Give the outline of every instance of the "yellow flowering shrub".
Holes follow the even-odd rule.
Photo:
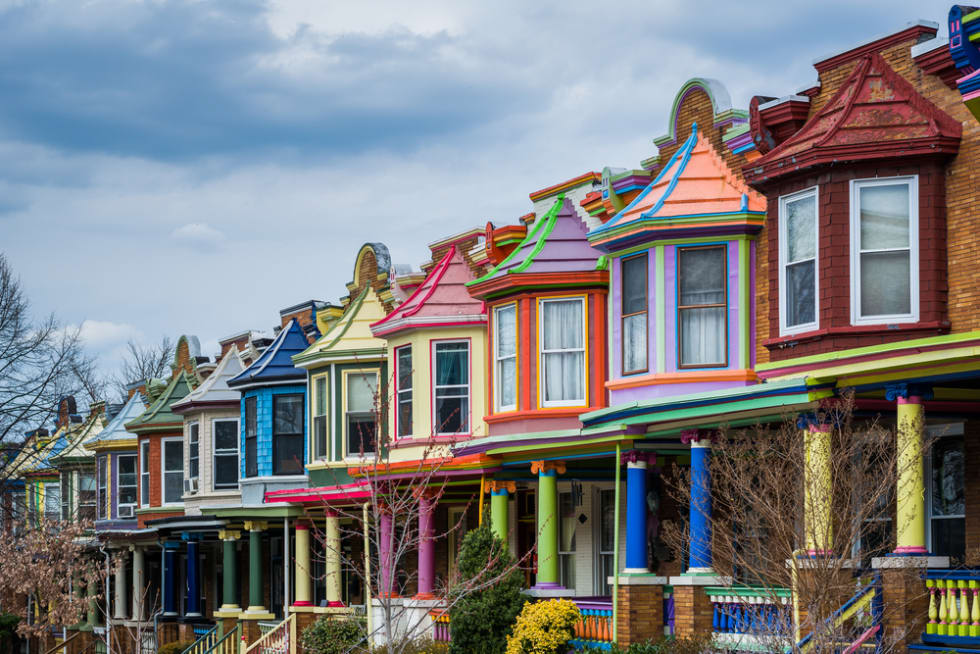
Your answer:
[[[578,608],[571,600],[559,599],[525,604],[515,623],[511,634],[507,639],[506,654],[564,654],[569,650],[568,642],[572,639],[574,626],[582,618]]]

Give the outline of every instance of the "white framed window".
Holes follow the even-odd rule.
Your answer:
[[[78,476],[78,518],[81,520],[94,521],[96,517],[96,482],[94,473],[85,471],[79,471]]]
[[[499,412],[517,409],[517,345],[516,304],[510,304],[494,308],[494,401],[495,411]]]
[[[469,433],[470,379],[470,345],[468,340],[433,341],[433,434],[444,435]]]
[[[304,394],[282,394],[273,396],[273,475],[302,474],[304,461]]]
[[[870,324],[916,322],[919,318],[918,176],[851,180],[850,196],[851,306],[852,324]]]
[[[329,453],[327,405],[328,405],[327,395],[328,381],[327,375],[321,375],[313,378],[313,400],[312,404],[313,412],[313,451],[315,459],[326,459]]]
[[[620,262],[621,295],[621,322],[622,372],[623,376],[648,371],[648,254],[644,253],[624,258]]]
[[[779,198],[778,241],[779,270],[780,334],[785,335],[813,330],[819,327],[818,307],[819,289],[818,251],[819,245],[819,229],[818,188],[814,187]]]
[[[188,426],[189,462],[189,478],[194,479],[199,479],[200,459],[200,444],[199,440],[200,434],[199,422],[190,422]]]
[[[161,460],[161,479],[162,505],[181,503],[183,491],[184,472],[183,459],[183,438],[166,438],[161,440],[162,455]]]
[[[377,434],[377,414],[375,401],[378,390],[378,375],[374,372],[363,373],[357,372],[350,372],[345,374],[346,394],[345,419],[345,437],[346,457],[373,456]]]
[[[238,419],[213,419],[211,424],[213,443],[213,489],[238,489],[239,465],[238,435],[240,427]]]
[[[97,516],[100,520],[108,518],[108,455],[104,455],[97,458],[97,478],[98,482],[97,491]]]
[[[150,441],[141,441],[140,446],[140,503],[142,507],[148,507],[150,504],[150,474],[149,470],[150,452]]]
[[[948,556],[957,563],[963,563],[966,557],[965,496],[966,465],[963,423],[927,425],[927,435],[935,440],[925,461],[928,522],[928,551],[938,556]]]
[[[49,482],[44,484],[44,516],[46,521],[56,522],[59,518],[61,510],[61,486],[59,482]]]
[[[137,458],[135,454],[119,455],[116,460],[117,476],[117,518],[120,514],[119,507],[128,507],[135,509],[137,502]]]
[[[395,349],[396,369],[396,400],[397,404],[396,423],[396,432],[397,438],[411,436],[413,432],[413,372],[412,349],[411,345],[405,345]]]
[[[728,362],[727,285],[728,277],[726,244],[677,248],[677,262],[678,368],[726,367]]]
[[[542,406],[582,406],[585,402],[586,377],[585,372],[585,298],[539,299],[540,389]]]
[[[73,476],[73,472],[64,470],[61,474],[61,517],[62,521],[69,521],[74,517],[72,512]]]

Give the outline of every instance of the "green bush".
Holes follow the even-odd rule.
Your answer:
[[[611,649],[605,649],[590,647],[580,650],[578,654],[700,654],[707,652],[714,651],[711,645],[710,638],[683,638],[665,637],[655,641],[647,641],[643,643],[634,643],[624,649],[614,644]]]
[[[446,654],[449,650],[449,643],[437,642],[427,638],[421,638],[409,643],[399,643],[393,649],[404,654]],[[390,649],[386,646],[381,646],[374,649],[372,654],[387,654]]]
[[[353,619],[330,619],[324,615],[303,630],[300,639],[303,650],[306,654],[347,654],[360,644],[365,637],[365,632],[360,622]]]
[[[465,581],[477,580],[477,583],[499,578],[498,582],[486,588],[461,597],[450,609],[451,643],[449,649],[450,654],[499,654],[505,650],[507,637],[516,618],[525,604],[525,597],[522,593],[523,576],[505,545],[486,525],[466,533],[462,543],[457,562],[460,578]]]
[[[194,644],[193,641],[175,641],[162,646],[157,650],[157,654],[180,654]]]

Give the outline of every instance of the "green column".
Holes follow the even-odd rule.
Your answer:
[[[250,564],[249,577],[249,602],[248,611],[264,613],[265,609],[263,605],[262,554],[262,526],[258,523],[252,523],[246,525],[249,530],[249,560]]]
[[[86,623],[90,629],[98,624],[98,614],[96,598],[97,592],[96,587],[96,583],[94,580],[88,582],[87,589],[87,596],[88,602]]]
[[[491,502],[490,506],[491,518],[491,529],[494,534],[503,541],[507,545],[509,528],[508,511],[509,493],[514,492],[515,488],[514,482],[501,482],[493,481],[490,486]]]
[[[236,544],[241,532],[233,531],[222,531],[220,535],[223,545],[223,604],[220,608],[221,612],[235,613],[240,611],[238,604],[238,577]]]
[[[564,464],[547,461],[537,461],[532,466],[532,470],[538,473],[537,551],[538,557],[535,589],[559,589],[558,521],[557,500],[557,474],[564,471]]]

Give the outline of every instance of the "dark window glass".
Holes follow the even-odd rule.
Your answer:
[[[940,556],[948,556],[961,564],[965,558],[965,484],[964,445],[962,437],[944,437],[938,439],[933,446],[931,454],[932,468],[931,491],[931,552]]]
[[[179,503],[182,499],[184,475],[183,462],[183,441],[178,439],[162,441],[163,453],[163,504]]]
[[[238,486],[239,465],[238,456],[238,420],[216,420],[212,423],[214,444],[214,489],[234,488]]]
[[[434,392],[436,412],[434,430],[437,434],[467,433],[469,429],[469,346],[467,342],[436,343],[435,382]]]
[[[313,422],[314,434],[315,458],[322,459],[327,457],[329,453],[327,416],[327,379],[324,377],[320,377],[315,380],[315,392],[314,417]]]
[[[397,399],[398,407],[397,418],[398,422],[397,435],[401,437],[412,435],[413,426],[412,422],[413,398],[412,353],[411,346],[405,346],[397,349]]]
[[[189,468],[190,478],[199,478],[199,423],[193,423],[189,425]]]
[[[118,500],[117,505],[130,505],[135,507],[137,496],[137,480],[136,455],[124,455],[118,457],[117,461],[118,469],[117,486],[118,490]]]
[[[648,304],[648,256],[643,254],[622,260],[622,328],[623,374],[645,371],[648,369],[648,340],[647,336]]]
[[[303,440],[304,436],[303,423],[303,394],[290,394],[288,395],[277,395],[273,397],[273,474],[301,474],[303,470]]]
[[[245,443],[244,447],[245,465],[245,477],[253,477],[258,475],[257,446],[257,418],[256,413],[257,409],[256,405],[257,401],[255,397],[249,397],[245,399]]]

